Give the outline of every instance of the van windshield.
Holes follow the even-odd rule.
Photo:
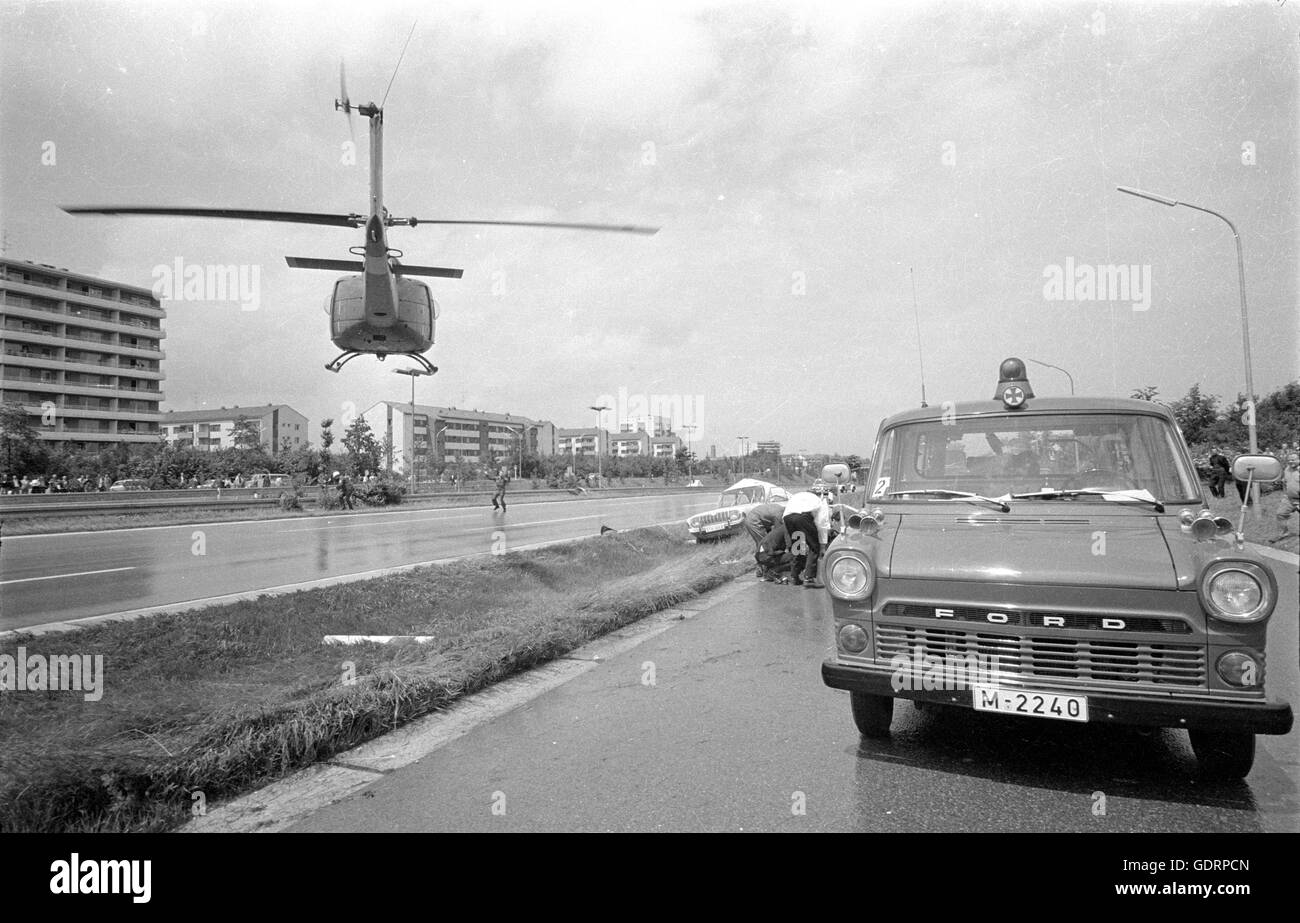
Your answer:
[[[871,472],[872,498],[883,499],[898,491],[949,490],[996,497],[1050,490],[1145,490],[1164,503],[1199,503],[1199,483],[1189,464],[1177,431],[1161,416],[1133,413],[1049,414],[1019,413],[1005,416],[941,419],[902,424],[883,433]],[[908,498],[942,500],[941,494]]]

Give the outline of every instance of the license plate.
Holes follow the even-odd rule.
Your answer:
[[[974,685],[972,702],[975,710],[1084,722],[1088,721],[1087,697],[1068,695],[1024,689],[1007,689],[994,686]]]
[[[705,532],[713,532],[721,530],[726,527],[726,523],[714,523],[703,526],[702,531]]]

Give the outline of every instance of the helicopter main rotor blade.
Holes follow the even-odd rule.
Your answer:
[[[365,222],[364,216],[354,214],[346,215],[318,213],[210,208],[143,207],[131,206],[61,206],[62,210],[70,214],[139,215],[185,217],[218,218],[244,220],[260,220],[354,228],[361,227]]]
[[[587,223],[574,223],[527,221],[476,220],[457,220],[409,218],[394,220],[394,224],[407,224],[412,227],[422,224],[533,227],[633,233],[647,235],[654,235],[660,228],[631,225],[614,225]]]

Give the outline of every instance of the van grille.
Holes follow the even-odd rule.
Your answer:
[[[1205,650],[1201,645],[1158,643],[1131,640],[1083,639],[1041,635],[1023,636],[952,626],[930,628],[916,626],[881,624],[876,626],[876,656],[886,662],[896,655],[915,656],[918,646],[924,655],[940,658],[973,655],[981,659],[997,657],[998,671],[1012,676],[1071,682],[1101,681],[1204,688],[1207,683]]]

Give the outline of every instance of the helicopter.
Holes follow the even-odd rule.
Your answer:
[[[331,340],[343,352],[324,367],[336,373],[351,359],[370,353],[382,361],[390,354],[409,357],[431,375],[435,367],[422,355],[434,344],[434,328],[440,310],[427,284],[410,277],[462,278],[462,269],[402,264],[403,252],[390,246],[386,229],[400,225],[484,225],[622,232],[647,235],[657,233],[658,227],[535,221],[430,219],[393,217],[383,203],[383,130],[385,94],[380,103],[353,104],[348,96],[344,68],[340,66],[340,98],[335,100],[334,110],[346,112],[351,130],[353,111],[369,119],[369,208],[367,213],[340,214],[217,208],[129,206],[60,206],[68,214],[139,215],[273,221],[364,229],[364,244],[348,248],[355,260],[285,257],[289,267],[355,273],[336,280],[327,301]]]

